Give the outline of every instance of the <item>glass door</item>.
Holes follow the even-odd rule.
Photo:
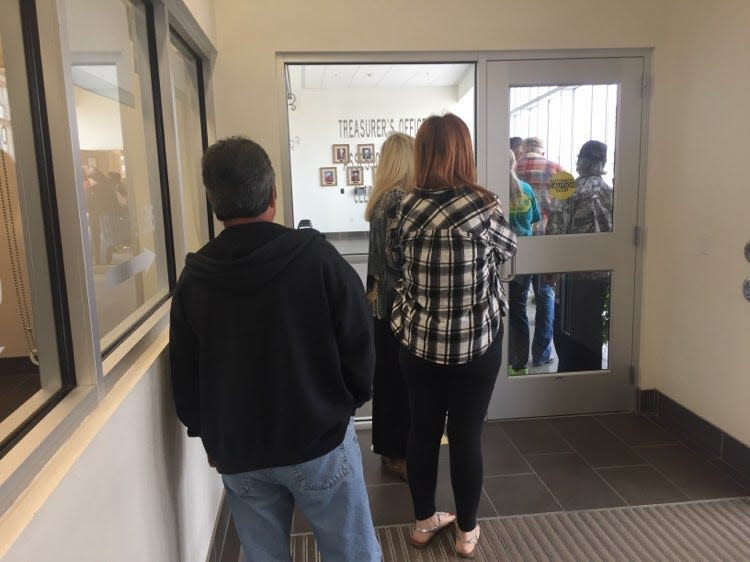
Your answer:
[[[300,228],[311,227],[321,231],[358,273],[366,287],[369,240],[369,223],[364,214],[375,182],[382,145],[389,136],[397,131],[414,137],[422,121],[431,114],[454,113],[466,121],[473,138],[475,121],[475,62],[451,62],[343,64],[330,62],[290,63],[284,67],[286,83],[290,175],[285,200],[293,202],[285,211],[291,225]],[[355,420],[364,421],[371,417],[371,402],[356,411]]]
[[[487,184],[499,194],[519,240],[515,278],[506,285],[510,308],[505,324],[504,361],[487,417],[500,419],[632,409],[636,391],[631,377],[642,110],[642,57],[557,60],[489,61],[487,69]]]

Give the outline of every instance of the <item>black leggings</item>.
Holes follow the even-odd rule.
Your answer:
[[[374,336],[376,356],[373,390],[372,415],[372,440],[374,453],[395,459],[405,459],[406,453],[410,415],[408,401],[408,391],[399,364],[400,345],[387,322],[374,318]]]
[[[435,512],[435,495],[440,444],[447,414],[447,431],[449,443],[451,481],[455,499],[458,526],[463,531],[471,531],[476,525],[476,514],[482,491],[483,469],[481,443],[482,428],[502,358],[502,328],[486,352],[468,363],[459,365],[440,365],[416,357],[403,348],[399,356],[401,368],[407,383],[411,416],[411,426],[407,449],[408,478],[416,519],[421,520],[431,517]]]

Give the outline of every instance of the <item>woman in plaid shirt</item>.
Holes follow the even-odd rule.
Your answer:
[[[390,326],[402,345],[399,358],[409,392],[411,427],[407,449],[409,481],[417,521],[411,542],[423,547],[436,533],[456,519],[457,527],[456,549],[460,556],[472,557],[479,535],[476,514],[482,488],[481,430],[501,363],[503,317],[507,306],[500,278],[500,266],[516,252],[516,241],[496,196],[476,183],[476,171],[470,135],[466,124],[453,114],[428,117],[417,133],[415,149],[415,189],[403,197],[398,216],[397,228],[389,243],[393,261],[401,267],[402,279],[397,285]],[[435,512],[435,495],[438,453],[447,414],[452,479],[457,515]]]

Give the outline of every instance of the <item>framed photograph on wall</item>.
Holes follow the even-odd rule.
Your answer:
[[[357,144],[357,153],[359,157],[359,161],[365,163],[371,163],[375,161],[375,155],[374,144]]]
[[[347,163],[349,159],[349,144],[333,144],[333,163]]]
[[[356,166],[347,168],[347,185],[352,186],[357,186],[364,185],[364,168],[360,166]]]
[[[337,169],[334,167],[320,167],[320,186],[337,186]]]

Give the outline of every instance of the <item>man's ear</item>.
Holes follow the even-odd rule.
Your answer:
[[[277,194],[276,187],[275,183],[274,183],[273,187],[269,204],[269,207],[275,208],[276,204]]]

